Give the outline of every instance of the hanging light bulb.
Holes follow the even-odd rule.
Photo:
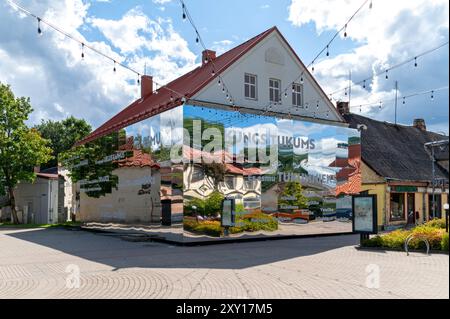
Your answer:
[[[434,91],[432,91],[431,94],[431,100],[434,100]]]
[[[305,108],[305,109],[309,109],[309,103],[306,103]]]
[[[288,96],[288,94],[286,90],[284,94],[285,98],[289,97]]]
[[[38,35],[42,35],[41,24],[41,20],[38,16],[37,20],[38,22],[38,27],[37,32],[38,30]]]
[[[347,31],[347,23],[345,26],[344,37],[346,38],[348,36]]]
[[[373,1],[371,0],[370,4],[369,5],[369,9],[372,9],[373,7]]]
[[[362,113],[362,105],[360,105],[359,112]]]
[[[319,102],[317,102],[317,107],[316,105],[318,111],[319,109]]]
[[[185,8],[185,4],[183,2],[182,7],[182,12],[183,10],[182,17],[183,21],[185,21],[187,17]]]
[[[112,61],[114,62],[114,66],[113,68],[114,74],[117,70],[116,69],[116,61]]]
[[[415,57],[415,67],[418,67],[417,57]]]
[[[328,119],[329,117],[329,111],[327,111],[326,116]]]
[[[197,45],[199,42],[199,36],[197,34],[196,41]]]
[[[379,109],[381,110],[383,106],[382,102],[380,102]]]
[[[314,64],[312,66],[312,71],[314,74],[315,69]]]
[[[407,104],[406,103],[406,99],[407,98],[403,97],[403,105]]]
[[[213,68],[212,72],[212,76],[215,76],[215,70]]]
[[[366,80],[364,80],[363,87],[365,90],[366,88]]]
[[[388,80],[389,79],[388,70],[386,70],[386,80]]]
[[[327,48],[326,56],[329,57],[330,55],[329,50],[329,46],[328,44],[326,48]]]
[[[348,96],[347,88],[345,88],[345,96]]]
[[[140,83],[140,74],[136,75],[138,76],[137,81],[138,86]]]
[[[83,60],[85,56],[84,52],[84,48],[85,44],[83,42],[82,45],[82,50],[81,57]]]
[[[221,86],[222,83],[220,77],[219,77],[218,81],[218,85]]]
[[[300,81],[301,84],[304,84],[304,79],[302,74]]]

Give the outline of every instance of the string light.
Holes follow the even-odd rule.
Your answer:
[[[38,16],[37,20],[38,24],[38,30],[37,28],[38,34],[38,35],[42,35],[41,22],[41,20]]]
[[[85,44],[83,42],[82,45],[82,50],[81,57],[83,60],[85,56],[84,52],[84,48]]]
[[[407,104],[406,103],[406,99],[407,98],[403,97],[403,105]]]
[[[389,75],[388,74],[389,70],[386,70],[386,77],[385,77],[387,81],[389,79]]]
[[[366,88],[367,86],[367,81],[379,76],[384,75],[389,72],[395,69],[399,68],[403,66],[408,65],[412,62],[414,62],[414,66],[416,67],[418,66],[418,62],[417,62],[420,56],[421,57],[430,54],[440,49],[449,44],[448,40],[447,42],[444,43],[438,46],[423,52],[420,54],[408,59],[389,68],[376,73],[365,79],[354,83],[353,85],[359,85],[363,84],[363,87]],[[333,92],[331,93],[334,94],[341,92],[345,90],[345,88],[349,89],[349,85]]]
[[[383,104],[381,100],[380,102],[379,109],[381,110],[383,106]]]
[[[345,26],[344,37],[346,38],[348,34],[347,33],[347,23]]]
[[[10,0],[6,0],[9,5],[15,9],[37,20],[38,25],[37,31],[40,36],[42,33],[42,24],[44,24],[55,31],[63,35],[67,38],[75,42],[79,43],[82,47],[82,57],[86,54],[84,49],[88,49],[110,61],[114,61],[114,69],[116,68],[116,64],[132,72],[138,76],[137,83],[140,84],[140,72],[139,72],[124,64],[116,61],[113,57],[109,56],[83,41],[78,39],[72,35],[64,31],[57,26],[41,18],[35,14],[31,12],[25,8]],[[166,90],[173,92],[177,95],[183,96],[185,95],[172,89],[166,86],[164,86]],[[153,82],[157,85],[156,81]]]
[[[114,65],[113,70],[115,74],[117,70],[116,67],[116,62],[114,59],[113,63],[114,61]]]
[[[182,7],[183,12],[182,17],[183,21],[185,21],[187,17],[186,14],[185,8],[185,4],[183,2]]]
[[[329,45],[327,45],[327,49],[326,56],[329,57],[330,56],[329,49]]]
[[[431,100],[434,100],[434,91],[435,90],[431,91]]]

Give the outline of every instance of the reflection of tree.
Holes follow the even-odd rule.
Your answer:
[[[71,177],[74,182],[84,181],[88,183],[84,187],[85,193],[90,197],[98,198],[112,192],[113,188],[117,189],[118,185],[118,177],[111,173],[118,168],[118,163],[114,160],[101,161],[109,156],[113,156],[118,154],[119,146],[123,144],[126,139],[126,134],[124,130],[120,130],[82,146],[77,147],[64,155],[67,165],[71,172]],[[127,151],[124,156],[129,157],[133,155],[133,151]],[[91,184],[90,181],[100,181]]]
[[[200,118],[188,118],[184,120],[184,128],[189,132],[190,140],[190,148],[198,148],[198,145],[194,145],[194,139],[193,141],[194,133],[194,121],[198,121],[201,123],[200,128],[196,127],[195,129],[203,134],[207,129],[213,128],[219,130],[222,137],[222,150],[225,146],[225,128],[224,124],[210,122]],[[202,149],[207,145],[213,141],[213,136],[209,139],[201,141],[201,145]]]
[[[226,168],[224,164],[218,163],[207,163],[203,161],[202,162],[202,167],[204,172],[204,176],[213,180],[213,182],[215,190],[219,189],[218,188],[219,183],[224,182],[226,173]]]
[[[281,196],[282,197],[280,201],[279,202],[280,206],[295,206],[301,209],[307,208],[307,199],[303,194],[303,189],[300,183],[296,182],[290,182],[285,184],[285,186]]]

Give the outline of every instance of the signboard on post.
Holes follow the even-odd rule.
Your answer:
[[[233,199],[225,199],[222,204],[221,225],[221,226],[226,228],[229,227],[233,227],[235,222],[235,200]]]
[[[353,232],[358,233],[364,235],[377,234],[378,232],[377,202],[377,195],[360,195],[353,197],[352,205],[353,215]]]

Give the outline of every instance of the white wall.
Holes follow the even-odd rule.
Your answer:
[[[300,109],[292,106],[292,97],[291,84],[305,70],[298,61],[288,46],[278,33],[276,30],[222,74],[225,83],[234,99],[237,106],[261,110],[265,110],[269,103],[269,78],[275,78],[281,80],[282,84],[282,90],[289,87],[287,99],[282,92],[282,105],[271,108],[273,112],[304,116],[313,118],[316,111],[316,118],[320,119],[343,122],[333,105],[312,78],[307,70],[304,75],[304,102],[309,104],[308,109]],[[227,104],[226,98],[219,86],[217,81],[214,81],[194,96],[194,100],[210,102],[221,104]],[[257,91],[258,99],[255,101],[244,98],[244,77],[245,73],[257,75],[258,86]],[[273,57],[272,61],[278,60],[282,64],[278,63],[267,62],[267,54]],[[319,107],[317,110],[317,101],[319,101]],[[329,115],[327,118],[327,111],[329,111]],[[299,79],[296,83],[301,83]]]
[[[28,214],[33,214],[34,217],[29,221],[40,224],[46,224],[50,223],[49,207],[50,199],[50,180],[37,177],[34,183],[19,183],[14,191],[16,200],[16,204],[17,210],[23,212],[25,207],[28,207]],[[22,216],[18,216],[21,222],[28,222],[28,220],[22,221]],[[55,180],[56,184],[55,192],[57,197],[57,180]]]

